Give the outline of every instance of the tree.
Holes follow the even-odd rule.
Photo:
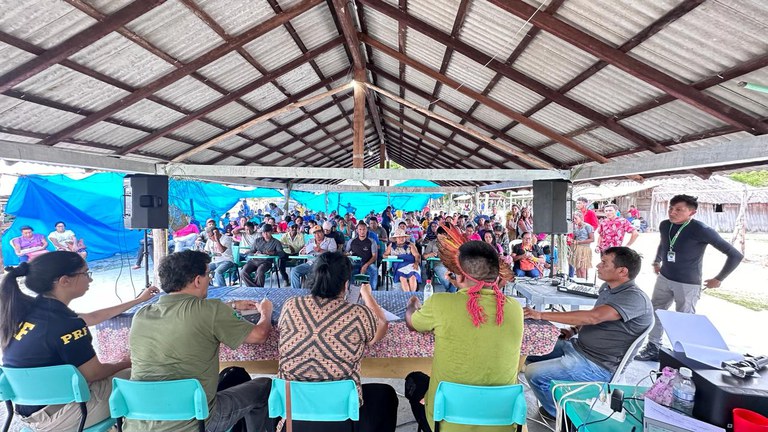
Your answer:
[[[754,171],[734,173],[729,176],[732,180],[740,182],[755,187],[768,187],[768,170],[761,170],[759,171]]]

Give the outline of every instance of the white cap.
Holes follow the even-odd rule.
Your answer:
[[[679,370],[680,375],[686,378],[690,378],[689,379],[692,377],[692,373],[691,369],[685,367],[681,367]]]

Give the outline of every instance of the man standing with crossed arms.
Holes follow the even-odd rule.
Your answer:
[[[671,198],[668,213],[669,219],[661,222],[659,229],[661,239],[653,265],[654,272],[658,275],[651,299],[655,311],[660,309],[667,310],[674,300],[676,312],[695,313],[695,306],[700,297],[702,288],[719,288],[721,283],[741,262],[743,255],[711,228],[699,221],[693,219],[698,207],[697,198],[689,195],[677,195]],[[711,245],[728,257],[720,272],[713,278],[702,281],[703,256],[707,245]],[[655,325],[649,335],[647,344],[634,360],[642,361],[657,361],[663,329],[657,315]]]

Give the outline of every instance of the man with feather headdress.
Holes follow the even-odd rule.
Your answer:
[[[515,384],[517,380],[517,369],[523,334],[523,310],[517,301],[507,301],[500,287],[514,278],[509,267],[501,262],[497,251],[489,244],[479,241],[467,241],[460,231],[452,226],[441,225],[448,235],[440,237],[438,245],[440,258],[449,271],[449,280],[460,289],[457,293],[435,293],[422,306],[417,297],[411,297],[406,312],[406,324],[413,330],[423,332],[434,331],[435,343],[431,379],[420,373],[413,373],[410,380],[406,378],[406,396],[410,399],[413,412],[422,429],[429,430],[434,426],[432,417],[434,396],[437,385],[441,381],[490,386]],[[440,428],[446,432],[469,430],[471,426],[446,424]],[[429,384],[424,406],[420,402],[424,390],[419,391],[414,388],[425,386],[428,378]],[[487,429],[498,431],[514,430],[513,426]]]

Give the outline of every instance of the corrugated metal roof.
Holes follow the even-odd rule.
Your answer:
[[[555,88],[559,88],[596,62],[597,58],[546,32],[539,32],[527,48],[513,65],[514,68],[547,85]]]
[[[262,74],[257,70],[237,52],[232,52],[200,69],[199,73],[217,85],[229,91],[234,91],[262,77]]]
[[[171,73],[176,68],[112,29],[111,33],[69,56],[69,60],[108,77],[101,81],[52,62],[26,80],[13,80],[13,97],[0,96],[0,137],[25,142],[52,135],[84,117],[51,107],[99,111],[129,94],[106,83],[113,79],[139,89]],[[629,52],[633,56],[688,84],[768,54],[768,3],[762,0],[707,0]],[[502,62],[524,41],[531,42],[511,66],[554,90],[593,67],[598,59],[544,30],[531,39],[525,39],[532,26],[486,1],[469,1],[465,17],[456,17],[462,0],[408,0],[404,12],[446,34],[460,21],[457,38]],[[328,97],[302,109],[286,111],[187,159],[193,163],[207,163],[249,142],[241,136],[253,137],[276,150],[259,162],[279,161],[279,165],[306,164],[306,156],[317,165],[351,165],[352,121],[344,118],[309,135],[303,135],[354,106],[347,92],[340,108],[334,105],[290,127],[289,132],[275,132],[282,126],[331,101]],[[385,122],[385,135],[398,142],[401,128],[389,120],[404,111],[406,128],[415,129],[402,144],[389,143],[387,151],[400,161],[443,167],[519,166],[510,158],[505,158],[446,126],[381,95],[374,96]],[[230,129],[285,103],[286,98],[317,84],[321,78],[308,62],[276,78],[277,87],[268,83],[241,98],[250,108],[232,101],[203,118],[172,131],[125,157],[147,161],[142,152],[171,158],[224,132],[206,121]],[[680,5],[683,0],[563,0],[554,17],[616,48]],[[12,36],[5,41],[21,46],[26,42],[49,50],[97,22],[65,2],[49,0],[0,1],[0,31]],[[168,0],[125,26],[170,56],[187,63],[225,42],[181,0]],[[311,49],[339,36],[334,2],[323,2],[244,46],[264,70],[273,71],[303,55],[299,45]],[[185,115],[146,98],[109,113],[109,122],[86,123],[74,137],[63,137],[60,145],[74,148],[102,153],[111,151],[107,147],[131,146],[153,130],[161,130]],[[506,129],[513,120],[454,89],[458,84],[440,85],[435,98],[436,79],[405,65],[402,80],[420,92],[404,91],[387,77],[375,76],[378,86],[455,122],[462,120],[442,106],[465,112],[475,107],[467,127],[486,137],[492,133],[474,123],[484,123],[495,129]],[[191,113],[225,97],[213,87],[232,93],[262,76],[255,67],[234,50],[197,71],[210,85],[188,76],[155,92],[154,96]],[[578,84],[566,96],[609,117],[666,96],[665,92],[610,65]],[[713,117],[687,103],[675,101],[621,120],[626,127],[650,139],[669,142],[734,124]],[[577,143],[600,154],[629,153],[621,158],[644,157],[640,146],[551,101],[530,117],[553,132],[570,135]],[[232,37],[277,16],[269,0],[194,0],[195,4]],[[754,117],[768,117],[768,95],[736,87],[739,80],[768,83],[768,66],[763,61],[760,68],[703,91]],[[516,124],[499,142],[519,141],[528,146],[539,147],[559,165],[584,163],[588,158],[524,126]],[[399,22],[357,2],[348,2],[355,23],[362,8],[362,23],[369,37],[399,51]],[[465,88],[482,92],[497,74],[484,65],[454,51],[444,73]],[[437,72],[449,47],[414,29],[406,29],[404,55]],[[488,93],[490,98],[519,113],[529,112],[545,98],[504,77]],[[346,71],[346,76],[306,97],[320,94],[352,80],[352,66],[341,44],[313,60],[324,76]],[[0,75],[15,74],[35,56],[0,42]],[[399,80],[400,62],[374,49],[361,50],[365,61]],[[130,0],[87,0],[99,13],[112,14],[129,4]],[[744,132],[669,147],[673,149],[706,147],[714,143],[750,135]],[[237,163],[268,150],[259,145],[253,145],[221,162]],[[299,0],[278,0],[278,13],[301,4]],[[528,5],[546,7],[552,1],[524,0]],[[365,134],[374,132],[368,106]],[[35,103],[24,101],[18,91],[35,97]],[[366,151],[378,152],[378,146],[367,144]],[[388,4],[399,8],[399,0],[385,0]],[[423,129],[429,143],[417,137]],[[287,28],[292,27],[299,41],[293,38]],[[450,136],[452,143],[439,145]]]
[[[17,85],[14,89],[27,93],[88,110],[98,110],[114,102],[128,94],[127,92],[62,66],[55,65]]]
[[[121,35],[113,32],[70,57],[74,61],[91,69],[102,73],[134,87],[142,87],[175,69],[173,65],[168,63]]]
[[[763,0],[716,0],[706,2],[668,26],[645,42],[631,51],[632,55],[650,65],[681,79],[686,82],[696,81],[715,74],[762,54],[768,51],[768,40],[765,36],[768,32],[768,4]]]
[[[49,49],[96,23],[95,20],[82,13],[65,2],[61,1],[31,0],[20,1],[10,0],[3,0],[0,4],[0,28],[5,32],[45,49]]]
[[[657,140],[673,139],[704,130],[712,129],[726,125],[723,122],[681,101],[675,101],[620,121],[622,123],[643,134]]]
[[[181,62],[186,63],[191,61],[215,47],[225,42],[190,10],[177,1],[172,0],[164,3],[126,25],[126,28],[136,33],[158,48]]]
[[[607,66],[568,92],[567,96],[603,114],[609,116],[618,113],[664,94],[659,90],[613,66]]]

